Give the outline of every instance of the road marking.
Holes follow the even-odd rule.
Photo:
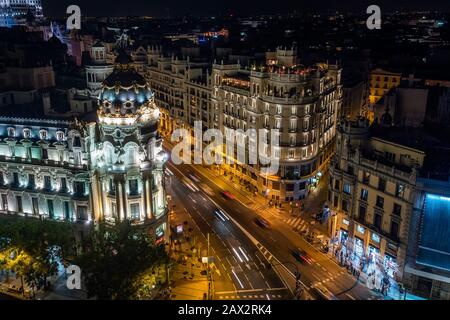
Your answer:
[[[233,268],[232,271],[232,272],[235,277],[237,280],[242,289],[244,288],[244,287],[241,281],[235,272]]]
[[[232,291],[228,291],[216,292],[216,294],[227,294],[238,293],[255,292],[273,291],[277,291],[286,290],[286,288],[269,288],[267,289],[249,289]]]

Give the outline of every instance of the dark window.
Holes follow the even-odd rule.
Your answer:
[[[366,189],[361,189],[361,194],[360,196],[361,200],[367,201],[368,197],[368,190]]]
[[[48,158],[48,150],[44,148],[42,150],[42,158],[43,160],[47,160]]]
[[[272,189],[275,190],[279,190],[280,188],[280,183],[278,182],[272,182]]]
[[[342,200],[342,210],[346,212],[348,212],[348,204],[347,200]]]
[[[74,184],[74,193],[79,196],[85,195],[84,194],[85,190],[84,189],[84,182],[80,181],[75,181]]]
[[[67,179],[64,177],[62,177],[61,180],[61,192],[66,192],[67,190]]]
[[[1,194],[1,195],[3,210],[8,211],[8,202],[7,195],[5,194]]]
[[[22,197],[20,196],[16,196],[17,206],[17,212],[23,212]]]
[[[33,197],[32,200],[32,210],[34,215],[38,215],[39,213],[39,205],[38,198]]]
[[[73,142],[73,147],[81,147],[81,140],[79,136],[75,136]]]
[[[19,174],[16,172],[14,172],[13,175],[13,185],[16,187],[20,186],[19,185]]]
[[[44,189],[47,190],[51,190],[51,177],[49,176],[44,176]]]
[[[375,214],[374,221],[374,227],[378,229],[379,230],[381,229],[381,225],[382,217],[380,214]]]
[[[352,166],[348,166],[347,171],[348,174],[353,175],[354,174],[354,170]]]
[[[377,207],[382,209],[384,206],[384,198],[379,196],[377,196],[376,203],[376,207]]]
[[[35,186],[35,178],[34,174],[29,174],[28,177],[28,187],[30,188],[34,188]]]
[[[334,207],[337,207],[338,205],[338,196],[334,196]]]
[[[366,209],[366,207],[364,206],[359,206],[359,221],[363,223],[365,223]]]
[[[393,210],[393,214],[396,215],[400,216],[401,214],[401,205],[394,203]]]
[[[114,195],[116,190],[115,189],[115,184],[112,178],[109,181],[109,193],[113,195]]]
[[[335,189],[338,190],[339,190],[340,186],[340,181],[336,179],[335,182]]]
[[[391,237],[394,239],[398,239],[399,230],[399,226],[397,222],[396,221],[392,221],[391,224]]]
[[[49,216],[50,219],[54,219],[54,211],[53,200],[51,199],[47,199],[48,212]]]
[[[382,178],[379,178],[378,183],[378,190],[379,190],[384,192],[386,187],[386,180]]]
[[[131,179],[133,180],[129,180],[129,183],[130,195],[138,195],[138,180],[136,179]]]

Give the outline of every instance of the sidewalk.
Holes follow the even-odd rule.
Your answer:
[[[206,255],[206,246],[201,235],[197,232],[195,223],[184,209],[180,200],[174,197],[171,204],[173,210],[170,214],[171,238],[172,239],[169,254],[172,262],[172,266],[170,270],[170,283],[171,291],[170,300],[203,300],[208,291],[208,281],[206,275],[206,268],[201,261],[201,257]],[[183,226],[183,232],[176,234],[176,228],[179,224]]]

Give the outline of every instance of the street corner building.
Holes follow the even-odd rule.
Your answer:
[[[127,55],[123,53],[117,56],[112,73],[104,80],[99,91],[97,111],[79,113],[73,112],[61,114],[49,111],[49,94],[42,94],[43,103],[17,106],[12,105],[0,109],[0,212],[36,218],[72,221],[81,225],[103,221],[109,223],[130,219],[134,224],[147,227],[158,243],[167,237],[167,209],[163,178],[166,158],[158,132],[159,111],[154,102],[153,93],[144,78],[136,72]]]
[[[450,295],[449,225],[450,199],[449,151],[448,142],[430,135],[421,128],[393,126],[391,116],[387,109],[379,121],[369,125],[370,119],[361,117],[354,121],[344,120],[337,127],[336,152],[330,165],[330,175],[328,197],[334,216],[329,221],[330,233],[333,237],[333,250],[337,250],[337,256],[342,261],[346,260],[369,275],[368,284],[376,288],[378,283],[389,278],[397,283],[404,293],[411,293],[429,299],[449,299]]]

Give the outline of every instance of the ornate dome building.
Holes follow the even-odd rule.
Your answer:
[[[145,225],[158,241],[163,241],[167,232],[167,210],[163,179],[166,156],[162,150],[162,142],[157,131],[159,112],[154,102],[153,94],[145,80],[134,70],[126,54],[120,54],[111,73],[103,82],[99,92],[99,106],[96,112],[79,115],[79,119],[57,114],[47,115],[36,107],[36,113],[30,114],[29,108],[21,108],[15,105],[0,109],[0,214],[14,214],[44,219],[75,221],[81,226],[100,221],[114,222],[129,219],[137,224]]]
[[[164,165],[166,157],[162,147],[162,141],[157,132],[157,127],[159,120],[159,111],[154,102],[152,92],[143,77],[136,72],[127,56],[122,52],[117,58],[114,70],[105,80],[102,85],[99,100],[97,131],[97,141],[95,145],[95,157],[92,157],[92,163],[97,179],[96,191],[94,195],[94,206],[98,206],[98,219],[109,221],[131,219],[139,223],[148,223],[157,225],[155,230],[156,234],[164,234],[166,227],[166,206],[164,186]]]

